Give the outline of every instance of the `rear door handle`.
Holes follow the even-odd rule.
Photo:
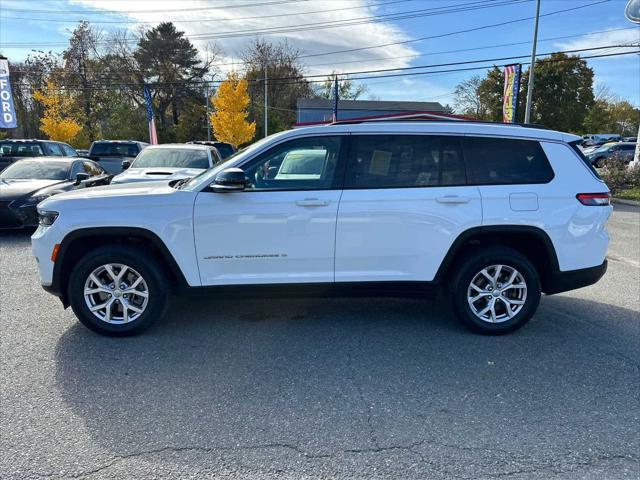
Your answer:
[[[296,204],[299,206],[309,207],[320,206],[327,206],[331,203],[330,202],[329,200],[323,200],[315,198],[309,198],[305,199],[296,201]]]
[[[471,200],[467,197],[463,197],[455,195],[447,195],[449,196],[445,196],[437,197],[436,200],[438,203],[449,204],[462,204],[467,203]]]

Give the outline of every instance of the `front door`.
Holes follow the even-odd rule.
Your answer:
[[[334,282],[335,233],[337,212],[341,193],[343,154],[347,137],[334,135],[309,137],[289,140],[275,146],[240,166],[245,172],[248,185],[245,191],[226,193],[216,193],[205,190],[198,194],[194,209],[194,233],[202,285]]]

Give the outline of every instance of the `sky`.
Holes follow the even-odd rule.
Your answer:
[[[410,70],[359,74],[374,77],[361,81],[368,86],[367,97],[383,100],[437,101],[443,104],[454,104],[453,91],[458,83],[476,74],[485,74],[484,69],[424,74],[428,72],[530,61],[534,24],[536,0],[143,0],[0,0],[0,52],[13,61],[24,60],[31,50],[62,51],[76,21],[84,19],[96,24],[107,34],[114,30],[129,29],[133,35],[141,29],[170,19],[203,52],[214,44],[221,54],[216,63],[221,64],[219,78],[228,70],[239,66],[239,53],[256,37],[276,42],[285,40],[298,51],[309,75],[414,67]],[[640,44],[640,26],[626,19],[624,13],[627,0],[541,0],[538,54],[616,45]],[[595,85],[605,85],[613,94],[640,107],[640,55],[632,54],[587,60],[595,73]],[[635,49],[613,47],[580,52],[584,56],[624,52]],[[437,67],[433,65],[478,61],[470,64]],[[413,73],[405,76],[383,77],[399,73]],[[519,56],[511,60],[495,59]]]

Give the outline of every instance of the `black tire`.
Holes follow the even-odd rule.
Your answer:
[[[489,247],[465,256],[454,268],[449,294],[456,315],[466,327],[475,332],[487,335],[500,335],[512,332],[526,324],[537,310],[541,295],[540,281],[538,273],[530,261],[524,256],[515,250],[504,247]],[[516,270],[520,273],[526,285],[526,297],[523,304],[512,317],[495,323],[479,318],[473,311],[469,303],[468,296],[471,282],[483,269],[496,265],[503,265]],[[499,298],[494,301],[496,305],[496,310],[507,316],[506,305],[503,299]],[[508,300],[514,300],[507,296],[516,294],[511,289],[508,293],[503,293]],[[489,302],[493,298],[486,295],[484,301]],[[480,303],[479,314],[484,304]]]
[[[160,263],[156,257],[138,246],[112,245],[98,248],[89,252],[77,262],[70,276],[68,286],[68,297],[73,311],[82,324],[97,333],[108,336],[128,336],[137,334],[151,326],[153,322],[162,317],[166,310],[170,288],[167,278],[160,267]],[[106,264],[123,264],[133,269],[142,276],[147,287],[148,297],[146,307],[138,317],[127,323],[118,324],[108,323],[95,316],[90,310],[84,296],[85,283],[90,274],[96,269]]]

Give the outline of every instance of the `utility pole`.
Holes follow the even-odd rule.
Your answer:
[[[536,56],[536,52],[538,31],[540,8],[541,0],[537,0],[536,12],[533,41],[528,83],[526,106],[524,123],[526,124],[530,123],[533,88],[534,84],[534,77]]]
[[[267,63],[265,60],[264,69],[264,133],[265,139],[268,135],[268,82],[267,67]]]

